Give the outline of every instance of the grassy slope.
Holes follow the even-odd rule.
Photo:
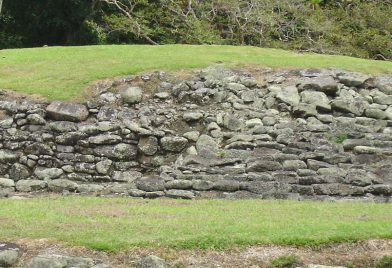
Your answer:
[[[122,75],[133,74],[151,70],[176,70],[190,68],[200,68],[222,60],[226,65],[255,64],[272,67],[335,67],[375,74],[384,73],[392,73],[392,62],[374,61],[341,56],[332,56],[312,54],[298,54],[281,50],[250,47],[215,46],[194,46],[176,45],[154,46],[135,45],[117,46],[57,47],[28,49],[0,50],[0,88],[10,89],[29,94],[38,94],[50,99],[71,99],[79,96],[84,88],[91,82],[95,80]]]
[[[42,198],[23,200],[0,200],[0,240],[13,240],[19,238],[50,238],[67,242],[73,245],[81,245],[104,250],[117,250],[140,246],[153,247],[208,248],[227,248],[244,245],[267,244],[315,245],[323,243],[361,240],[373,238],[392,238],[392,208],[390,204],[334,203],[252,200],[218,200],[184,201],[163,199],[159,200],[138,200],[127,198],[72,197]]]

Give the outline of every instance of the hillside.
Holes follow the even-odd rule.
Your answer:
[[[245,46],[238,47],[230,46],[201,46],[179,45],[150,46],[142,45],[122,46],[115,45],[111,46],[57,47],[51,47],[27,49],[0,50],[0,89],[11,89],[21,93],[38,95],[50,99],[68,100],[73,99],[80,99],[88,85],[93,81],[106,78],[134,74],[154,70],[174,71],[183,69],[204,67],[220,62],[228,66],[249,65],[255,65],[278,68],[335,67],[353,71],[358,71],[373,74],[392,73],[392,62],[377,61],[341,56],[334,56],[314,54],[299,54],[287,51],[275,49],[268,49]]]

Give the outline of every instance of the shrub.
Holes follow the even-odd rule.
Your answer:
[[[382,258],[377,261],[376,266],[378,268],[391,268],[392,266],[392,256],[383,256]]]
[[[301,263],[297,257],[293,255],[288,255],[284,256],[281,256],[271,261],[271,267],[274,268],[294,268],[301,265]]]

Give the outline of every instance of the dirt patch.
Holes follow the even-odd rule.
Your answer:
[[[186,267],[190,264],[207,267],[249,267],[252,265],[258,265],[261,267],[265,267],[274,259],[280,256],[295,255],[305,264],[311,263],[329,265],[342,265],[348,267],[366,268],[371,267],[375,267],[375,261],[385,255],[392,255],[392,240],[372,240],[353,243],[337,244],[322,246],[316,248],[304,247],[276,246],[277,245],[256,246],[222,251],[210,250],[186,250],[159,248],[153,249],[132,249],[115,253],[111,252],[97,251],[81,247],[71,247],[64,244],[46,239],[21,239],[14,242],[22,247],[24,252],[22,260],[26,261],[32,257],[41,254],[59,254],[73,256],[90,257],[119,268],[134,267],[139,259],[149,255],[157,255],[167,260],[175,267]]]

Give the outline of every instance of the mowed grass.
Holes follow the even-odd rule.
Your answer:
[[[58,47],[51,47],[27,49],[0,50],[0,89],[11,89],[23,93],[40,95],[48,99],[70,100],[81,98],[84,89],[93,81],[112,77],[139,73],[152,70],[174,71],[184,69],[199,68],[221,62],[228,66],[249,64],[279,68],[332,67],[336,67],[373,74],[392,73],[392,62],[375,61],[349,57],[312,54],[299,54],[282,50],[261,48],[245,46],[240,47],[230,46],[208,46],[174,45],[155,46],[141,45],[112,45],[108,46]]]
[[[11,241],[21,238],[47,238],[66,242],[71,245],[85,246],[95,249],[114,251],[138,247],[163,247],[186,248],[225,249],[234,247],[261,244],[284,244],[301,246],[306,245],[310,246],[334,242],[345,242],[381,238],[392,238],[392,208],[391,204],[307,202],[255,200],[204,200],[188,201],[161,199],[157,200],[144,200],[124,198],[73,197],[39,198],[23,200],[0,199],[0,241]]]

